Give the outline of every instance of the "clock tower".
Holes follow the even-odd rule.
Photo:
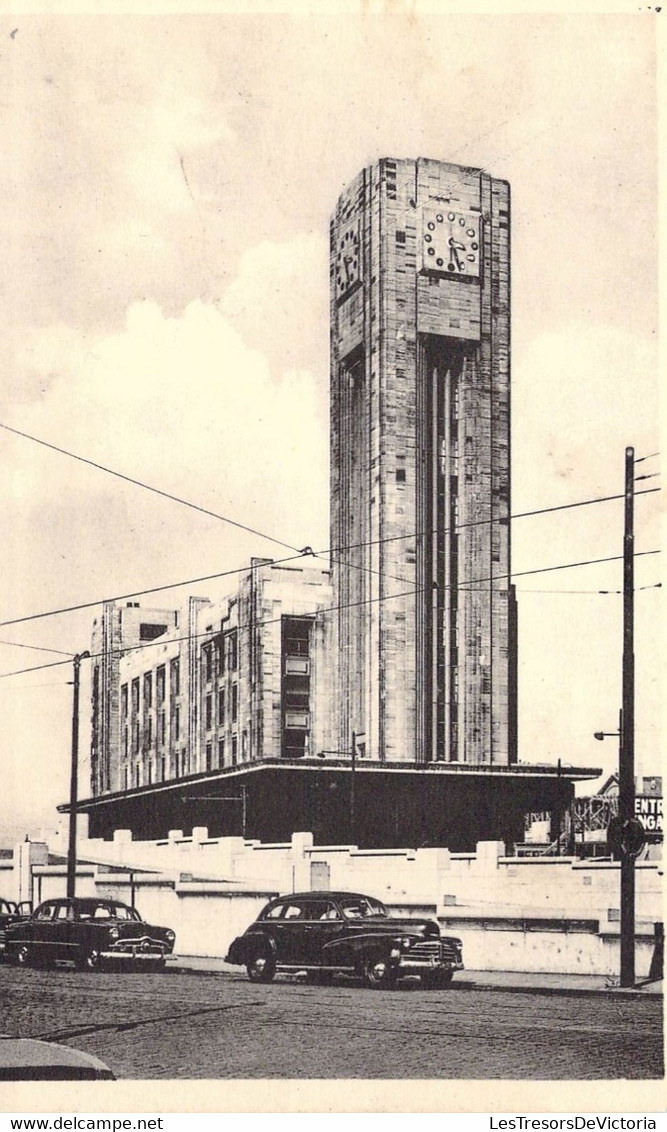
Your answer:
[[[338,749],[348,751],[355,736],[357,756],[388,763],[437,762],[509,765],[516,757],[515,614],[510,575],[510,201],[508,184],[481,171],[435,160],[383,160],[363,170],[341,195],[331,225],[331,540],[336,612],[336,697],[339,719]]]

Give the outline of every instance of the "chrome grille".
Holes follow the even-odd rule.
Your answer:
[[[442,958],[441,947],[441,942],[437,939],[433,940],[426,940],[416,943],[405,955],[418,959],[430,960],[432,958],[439,960]]]

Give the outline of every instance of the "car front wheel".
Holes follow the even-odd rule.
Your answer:
[[[15,965],[21,967],[27,967],[31,965],[32,957],[30,947],[26,944],[21,944],[12,955],[12,960]]]
[[[363,966],[363,976],[366,986],[372,989],[389,989],[394,987],[396,982],[396,973],[387,956],[377,955],[365,959]]]
[[[78,958],[77,965],[80,970],[99,971],[102,964],[101,956],[99,950],[95,948],[81,949]]]
[[[255,983],[267,983],[273,980],[276,970],[275,961],[270,957],[264,954],[257,954],[247,963],[246,967],[249,980]]]

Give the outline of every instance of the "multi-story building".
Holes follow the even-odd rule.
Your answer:
[[[328,571],[298,564],[278,565],[263,559],[253,559],[234,593],[218,603],[191,597],[185,619],[178,610],[144,610],[136,603],[126,606],[108,602],[93,629],[92,649],[91,793],[98,797],[261,761],[267,758],[302,758],[330,746],[330,698],[323,675],[329,664],[328,624],[322,612],[332,604]]]
[[[349,745],[351,734],[361,735],[360,750],[367,758],[386,762],[508,764],[516,760],[515,671],[511,646],[514,610],[510,579],[510,197],[508,184],[481,171],[437,160],[382,160],[363,170],[341,195],[331,225],[331,539],[336,618],[337,701],[340,705],[338,747]]]
[[[573,780],[597,777],[599,769],[527,765],[516,762],[516,614],[510,575],[510,205],[508,184],[481,171],[440,161],[383,159],[363,170],[339,198],[331,226],[331,574],[300,562],[289,567],[255,559],[233,595],[219,605],[191,598],[185,623],[177,612],[106,606],[94,636],[92,797],[81,803],[97,836],[131,828],[136,837],[163,836],[172,828],[244,833],[268,841],[282,841],[296,830],[311,830],[319,843],[347,840],[366,846],[432,844],[467,850],[479,840],[522,841],[527,813],[550,811],[550,836],[557,836],[573,798]]]

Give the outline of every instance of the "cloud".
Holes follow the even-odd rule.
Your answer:
[[[322,528],[322,506],[326,499],[326,438],[316,410],[319,394],[312,374],[302,368],[274,374],[263,352],[249,347],[228,319],[217,309],[196,299],[177,317],[166,317],[158,305],[149,301],[131,304],[122,333],[97,337],[70,334],[61,325],[38,331],[25,346],[22,362],[31,371],[27,383],[35,391],[45,373],[50,380],[48,391],[29,404],[16,407],[9,422],[26,432],[205,506],[237,517],[255,527],[266,526],[279,533]],[[90,507],[97,491],[108,491],[108,480],[74,475],[70,461],[55,455],[49,457],[49,474],[45,476],[44,451],[23,441],[18,449],[12,498],[23,507],[33,500],[58,500],[66,488],[69,498]]]

